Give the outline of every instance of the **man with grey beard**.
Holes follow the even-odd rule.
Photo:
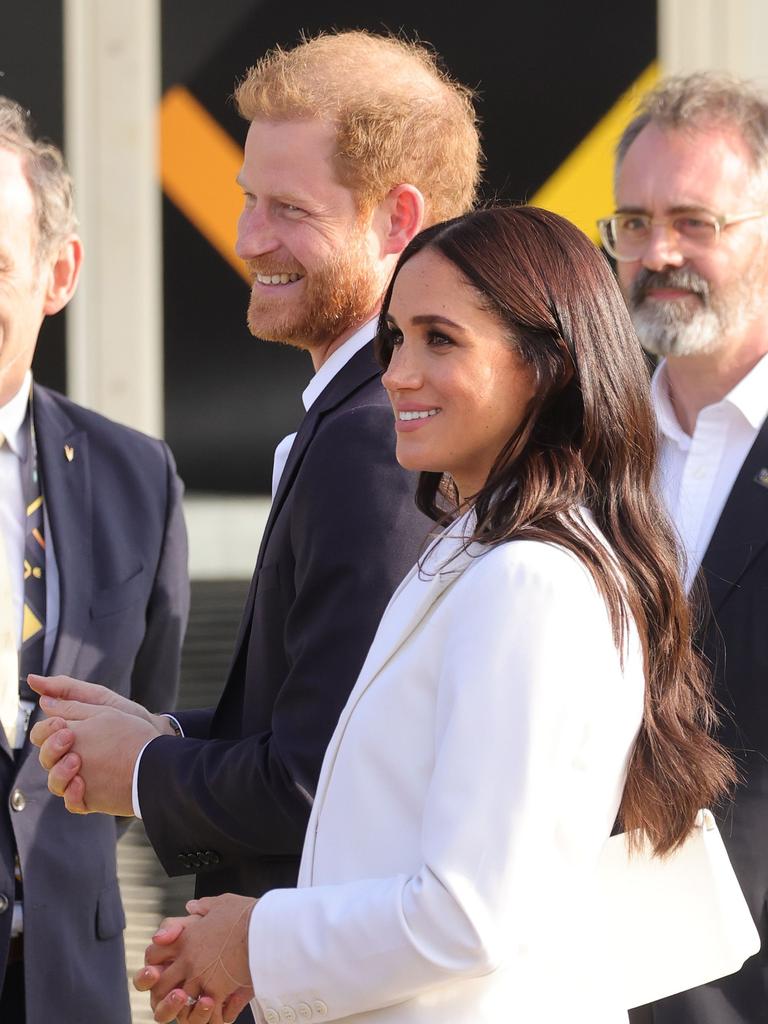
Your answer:
[[[640,341],[648,352],[661,357],[651,387],[661,433],[660,487],[686,556],[686,581],[689,589],[696,580],[708,610],[697,640],[714,673],[716,695],[723,709],[719,735],[737,756],[743,779],[732,802],[720,811],[720,829],[761,935],[763,949],[736,974],[638,1010],[634,1019],[661,1024],[754,1024],[768,1020],[768,354],[768,99],[746,83],[721,74],[701,73],[665,80],[645,98],[617,147],[616,213],[598,223],[606,250],[617,260],[618,274]]]

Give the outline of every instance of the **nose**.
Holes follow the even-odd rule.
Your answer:
[[[397,392],[418,390],[423,384],[423,373],[417,356],[405,340],[399,345],[393,348],[392,355],[387,369],[382,377],[382,383],[391,397]]]
[[[243,260],[252,259],[273,252],[279,245],[274,233],[270,220],[263,208],[256,204],[245,207],[239,218],[237,228],[237,238],[235,248],[236,254]]]
[[[684,263],[685,257],[681,251],[679,236],[669,224],[652,224],[650,228],[650,235],[644,252],[641,261],[644,267],[652,271],[659,271],[667,267],[679,267]]]

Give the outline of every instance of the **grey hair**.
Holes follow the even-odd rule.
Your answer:
[[[662,129],[697,131],[718,127],[734,130],[740,134],[750,153],[760,188],[768,186],[768,96],[756,84],[724,72],[703,71],[684,75],[667,77],[643,97],[632,120],[621,135],[616,148],[616,167],[617,173],[629,148],[644,128],[651,123]]]
[[[25,175],[35,202],[37,221],[36,251],[39,258],[51,255],[77,228],[72,181],[59,148],[46,139],[34,139],[29,112],[14,100],[0,95],[0,148],[18,153],[22,159]]]

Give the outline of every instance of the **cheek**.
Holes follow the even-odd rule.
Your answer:
[[[622,291],[625,296],[629,294],[632,284],[640,271],[642,265],[636,261],[631,263],[623,262],[617,262],[616,267],[616,271],[619,284]]]

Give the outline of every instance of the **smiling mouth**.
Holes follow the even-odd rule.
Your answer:
[[[260,284],[265,285],[285,285],[296,282],[302,279],[302,275],[295,273],[283,273],[271,274],[255,273],[254,280]]]
[[[421,419],[425,419],[437,415],[441,410],[438,408],[422,411],[404,411],[398,412],[397,417],[398,421],[407,421]]]

